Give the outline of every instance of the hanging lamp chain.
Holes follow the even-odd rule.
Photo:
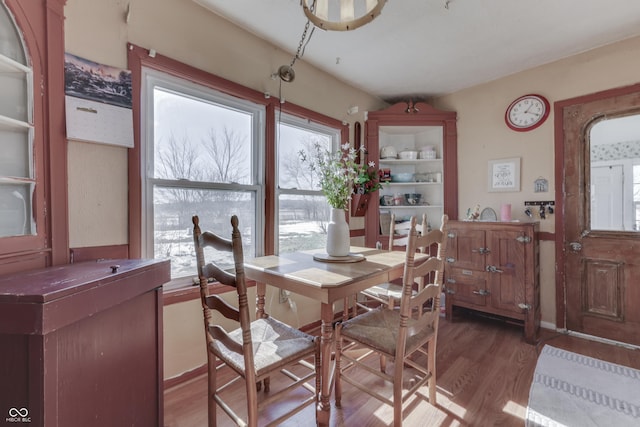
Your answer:
[[[306,37],[307,39],[307,33],[310,26],[310,22],[311,21],[307,20],[295,55],[292,60],[290,64],[291,69],[292,68],[297,60],[297,59],[301,59],[304,54],[304,49],[311,37],[311,33],[309,36],[309,40],[308,39],[306,44],[305,41]],[[313,29],[312,32],[313,34]]]

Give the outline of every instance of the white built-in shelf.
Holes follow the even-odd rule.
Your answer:
[[[426,185],[442,185],[442,183],[440,182],[436,182],[416,181],[412,181],[408,182],[381,182],[382,187],[399,186],[407,186]]]
[[[433,163],[441,163],[442,159],[440,158],[436,158],[438,159],[411,159],[413,160],[405,159],[380,159],[379,161],[382,165],[382,163],[387,164],[410,164]]]
[[[434,208],[442,209],[444,207],[441,205],[401,205],[399,206],[380,206],[380,210],[382,211],[387,209],[391,210],[412,209]]]
[[[6,56],[0,54],[0,73],[5,72],[20,72],[26,74],[30,74],[32,70],[28,67]]]

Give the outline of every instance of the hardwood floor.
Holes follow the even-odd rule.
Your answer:
[[[441,318],[437,352],[438,394],[436,408],[428,403],[426,387],[421,396],[410,399],[405,405],[404,426],[523,426],[529,391],[539,351],[546,344],[627,366],[640,369],[640,351],[587,340],[542,329],[540,342],[535,346],[524,343],[522,328],[494,320],[467,314],[458,314],[451,323]],[[165,427],[206,427],[206,376],[202,376],[165,391]],[[342,409],[332,406],[330,425],[334,427],[351,426],[391,426],[393,417],[393,409],[369,397],[347,384],[343,385]],[[287,426],[315,426],[313,407],[309,407],[285,424]],[[219,427],[233,424],[219,411]],[[275,409],[280,410],[287,406],[285,401]],[[266,419],[272,416],[270,409],[268,414],[260,414]],[[238,401],[242,403],[242,393],[238,391]]]

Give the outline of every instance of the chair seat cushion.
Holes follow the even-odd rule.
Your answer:
[[[254,320],[251,324],[251,333],[253,345],[255,370],[258,377],[277,368],[301,359],[308,355],[313,354],[315,348],[314,337],[279,321],[271,317]],[[220,341],[213,341],[211,349],[218,357],[239,373],[244,372],[244,356],[228,348]],[[229,338],[242,346],[242,330],[238,328],[228,334]]]
[[[342,336],[348,339],[354,340],[375,350],[386,354],[395,358],[396,345],[400,322],[400,313],[396,310],[391,310],[384,308],[377,308],[357,316],[342,323]],[[426,322],[422,319],[409,318],[407,324],[407,329],[406,352],[411,352],[434,335],[434,330],[431,324]]]

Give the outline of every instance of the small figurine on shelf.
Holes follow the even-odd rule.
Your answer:
[[[477,221],[480,215],[480,204],[476,204],[474,211],[472,211],[470,207],[467,211],[467,220],[472,221]]]

